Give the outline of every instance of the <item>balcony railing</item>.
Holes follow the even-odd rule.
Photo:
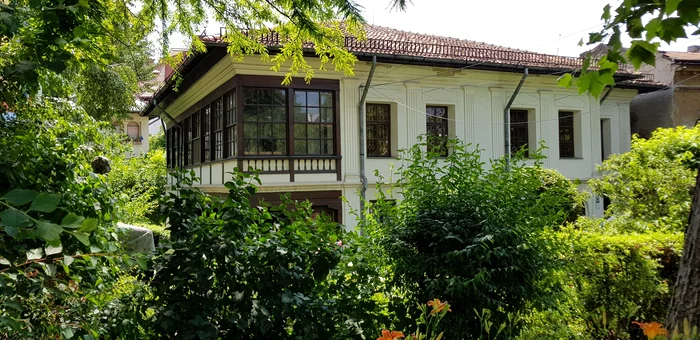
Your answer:
[[[295,181],[295,174],[336,174],[337,180],[340,180],[340,167],[341,156],[322,156],[314,155],[315,156],[306,155],[302,156],[296,155],[294,156],[240,156],[235,159],[238,161],[238,168],[245,172],[252,172],[257,171],[262,174],[289,174],[291,183]]]

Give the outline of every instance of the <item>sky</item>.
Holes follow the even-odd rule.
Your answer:
[[[475,0],[413,0],[405,12],[390,11],[390,0],[354,0],[364,8],[363,13],[368,23],[409,31],[471,40],[509,47],[556,55],[577,56],[593,46],[578,46],[579,39],[587,37],[587,33],[602,27],[601,15],[604,7],[610,0]],[[685,51],[689,45],[700,44],[700,38],[678,40],[670,46],[663,43],[660,49],[667,51]],[[185,47],[185,42],[181,36],[172,36],[171,41],[172,47]],[[207,32],[219,32],[219,25],[212,21],[207,28]]]

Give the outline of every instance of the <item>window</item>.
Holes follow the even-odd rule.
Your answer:
[[[226,153],[226,157],[235,157],[237,150],[236,111],[236,100],[235,91],[232,91],[224,96],[225,122],[226,124],[225,131],[227,143]]]
[[[391,108],[389,104],[367,104],[366,109],[366,126],[367,156],[372,157],[389,157],[390,155],[391,126],[390,121]]]
[[[574,112],[558,112],[559,138],[559,154],[560,158],[575,158],[575,146],[574,123]]]
[[[528,117],[528,110],[510,110],[510,132],[511,154],[516,154],[522,147],[528,147],[529,138]],[[529,157],[529,152],[525,151],[525,156]]]
[[[173,140],[172,129],[168,130],[166,130],[166,163],[168,168],[173,168],[173,164],[172,149]]]
[[[127,124],[127,134],[129,138],[133,141],[140,141],[140,134],[139,127],[138,123],[132,121]]]
[[[295,91],[294,104],[294,153],[301,155],[330,155],[334,154],[334,127],[333,96],[333,92],[317,91]]]
[[[192,164],[196,164],[201,163],[202,159],[201,158],[201,140],[200,136],[201,132],[200,127],[200,111],[194,113],[191,117],[192,140],[191,144],[192,154]]]
[[[215,100],[212,106],[212,121],[214,133],[214,147],[213,158],[214,160],[223,158],[223,114],[222,99],[220,98]]]
[[[184,165],[191,165],[193,160],[192,155],[192,127],[191,123],[192,121],[192,117],[189,117],[184,120],[184,132],[185,130],[184,143]]]
[[[203,150],[203,162],[209,161],[211,159],[210,157],[211,143],[210,145],[211,123],[211,107],[207,106],[202,109],[202,122]]]
[[[244,148],[245,155],[282,155],[287,154],[287,109],[286,111],[287,100],[286,91],[279,89],[254,89],[251,88],[243,90],[244,101],[243,114],[244,134],[243,138]]]
[[[181,165],[180,156],[180,132],[179,128],[173,128],[173,144],[172,148],[173,156],[173,167],[178,167]]]
[[[447,156],[448,115],[448,108],[444,106],[426,106],[426,128],[428,140],[427,141],[427,147],[429,152],[433,152],[443,156]]]

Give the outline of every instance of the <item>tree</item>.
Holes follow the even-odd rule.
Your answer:
[[[680,38],[687,38],[686,29],[695,29],[690,36],[700,35],[700,0],[663,0],[657,1],[625,0],[613,11],[610,5],[605,6],[601,18],[605,21],[604,26],[600,31],[589,34],[588,45],[604,42],[610,47],[608,53],[597,62],[597,69],[588,67],[592,62],[586,62],[579,78],[575,81],[571,73],[560,78],[560,84],[570,86],[575,83],[581,93],[588,92],[595,96],[599,96],[604,87],[614,85],[612,74],[617,68],[617,62],[630,62],[637,69],[643,64],[654,65],[660,40],[667,43],[673,42]],[[670,327],[677,327],[686,319],[693,325],[700,325],[700,275],[697,271],[700,266],[700,196],[700,172],[699,170],[685,238],[685,244],[670,310],[666,323]],[[622,46],[621,37],[624,31],[633,39],[625,56],[621,52]]]
[[[202,51],[206,48],[200,40],[198,27],[212,18],[224,24],[226,41],[233,56],[240,58],[244,55],[258,54],[273,64],[273,69],[280,70],[287,61],[286,81],[302,72],[308,81],[314,74],[314,68],[307,63],[303,55],[303,43],[312,43],[324,69],[329,62],[337,70],[350,75],[357,59],[343,47],[345,34],[361,36],[364,21],[358,5],[352,0],[268,0],[264,1],[208,0],[183,1],[179,0],[112,1],[108,0],[13,0],[8,3],[0,1],[0,101],[11,103],[36,94],[40,88],[60,87],[62,83],[51,76],[62,73],[71,67],[82,68],[92,64],[106,66],[111,64],[120,45],[131,49],[148,34],[159,29],[162,36],[162,54],[170,63],[177,63],[182,56],[171,57],[168,52],[168,37],[177,31],[190,39],[194,51]],[[267,46],[259,39],[274,30],[280,40],[279,54],[270,55]],[[396,8],[405,8],[407,0],[392,0]]]

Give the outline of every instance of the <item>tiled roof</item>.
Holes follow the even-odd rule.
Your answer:
[[[696,52],[665,52],[664,55],[665,57],[669,58],[675,62],[676,61],[682,62],[683,61],[700,62],[700,53]]]
[[[365,25],[366,39],[362,41],[351,36],[346,37],[345,45],[351,52],[383,55],[422,58],[451,62],[458,61],[469,63],[484,63],[482,64],[541,68],[557,70],[575,70],[581,67],[583,58],[577,57],[569,57],[543,54],[521,50],[468,40],[417,33],[410,32],[374,25]],[[261,42],[269,46],[280,46],[279,37],[274,32],[261,38]],[[221,36],[206,36],[201,39],[206,42],[222,42]],[[622,65],[618,73],[633,73],[630,69]]]

